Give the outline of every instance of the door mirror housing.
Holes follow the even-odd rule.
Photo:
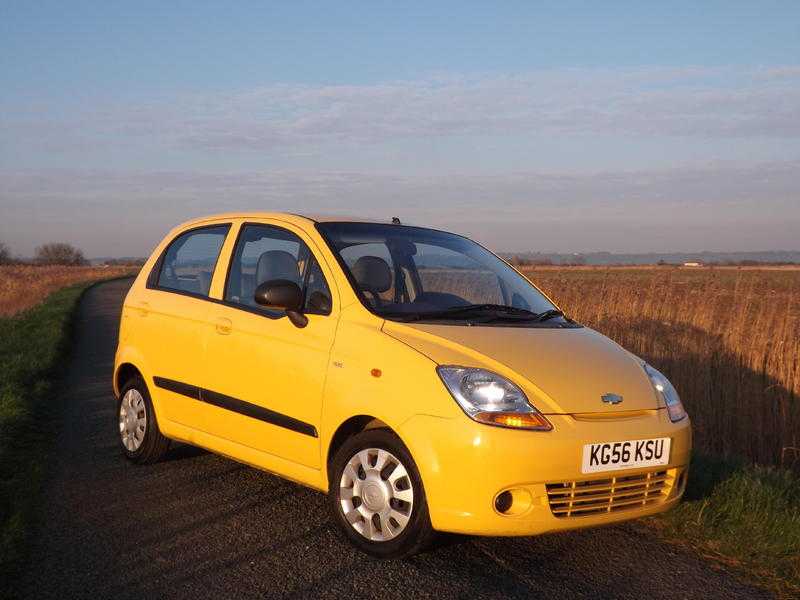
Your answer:
[[[302,290],[295,282],[283,279],[277,279],[264,282],[258,285],[254,294],[254,299],[257,304],[266,308],[278,310],[285,310],[288,318],[298,327],[304,327],[308,322],[308,318],[301,313],[304,300]]]

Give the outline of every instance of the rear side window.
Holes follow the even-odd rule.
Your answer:
[[[215,266],[230,225],[226,224],[191,230],[178,236],[169,246],[160,262],[156,284],[158,288],[188,293],[201,296],[208,296]]]
[[[276,313],[262,307],[255,302],[254,295],[257,286],[268,280],[282,279],[294,282],[305,292],[305,312],[313,314],[329,314],[331,309],[331,294],[317,261],[307,245],[297,235],[278,227],[266,225],[249,224],[243,226],[232,258],[225,293],[225,301],[269,313]]]

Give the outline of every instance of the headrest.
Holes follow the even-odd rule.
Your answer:
[[[390,289],[392,285],[392,276],[390,268],[386,261],[381,258],[373,256],[361,256],[355,263],[352,268],[352,273],[360,288],[366,290],[377,293],[383,293]]]
[[[282,279],[291,281],[300,285],[300,275],[297,261],[291,253],[285,251],[275,250],[271,250],[261,254],[258,261],[256,273],[256,286],[266,281],[278,279]]]

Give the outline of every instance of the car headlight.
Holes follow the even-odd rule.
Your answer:
[[[484,369],[453,366],[439,366],[437,371],[448,390],[464,412],[474,420],[479,422],[508,428],[547,431],[551,430],[553,425],[530,403],[522,390],[508,379]]]
[[[658,397],[663,400],[667,408],[669,416],[672,422],[677,422],[687,417],[687,413],[676,390],[667,378],[661,372],[645,362],[643,366],[655,390]]]

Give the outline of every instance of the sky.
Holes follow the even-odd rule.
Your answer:
[[[144,256],[177,223],[205,214],[242,210],[353,214],[433,226],[469,235],[497,251],[624,252],[800,250],[800,2],[484,2],[328,2],[5,2],[0,3],[0,239],[16,254],[29,257],[42,242],[63,241],[80,246],[88,256]]]

